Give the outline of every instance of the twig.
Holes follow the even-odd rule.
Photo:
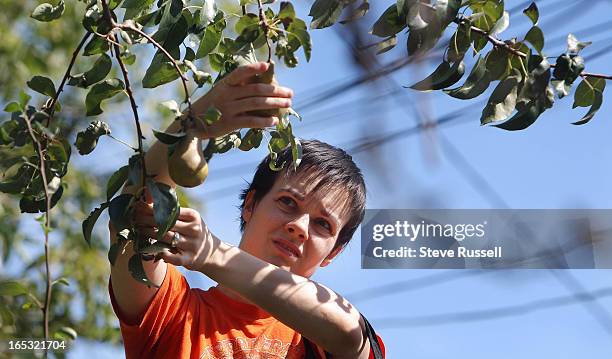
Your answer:
[[[475,26],[471,26],[471,31],[475,32],[485,37],[493,46],[501,48],[513,54],[522,58],[527,58],[527,55],[515,49],[507,43],[490,35],[486,31]],[[581,72],[580,76],[584,78],[587,77],[600,78],[608,80],[612,80],[612,75],[599,74],[586,72]],[[463,19],[457,18],[453,21],[458,24],[462,23]],[[556,66],[552,63],[551,66],[553,68]]]
[[[54,114],[55,110],[55,105],[58,99],[60,94],[63,90],[66,81],[70,75],[71,70],[75,62],[77,57],[85,43],[91,34],[91,32],[86,32],[74,52],[73,52],[71,60],[67,69],[57,90],[54,97],[51,100],[48,106],[44,106],[49,110],[48,114],[49,116],[46,121],[46,126],[48,127],[51,120]]]
[[[107,136],[116,141],[124,145],[137,152],[140,151],[136,148],[135,148],[131,145],[120,139],[115,137],[110,134],[107,134]]]
[[[526,59],[527,55],[513,48],[505,42],[489,34],[484,30],[472,25],[470,25],[471,31],[475,32],[486,38],[488,42],[492,43],[493,46],[502,48],[511,53]],[[457,17],[452,21],[460,25],[465,20],[461,17]]]
[[[115,51],[115,57],[121,69],[124,79],[126,87],[126,92],[129,98],[134,117],[134,119],[137,131],[138,141],[138,147],[136,150],[141,157],[142,171],[142,188],[146,188],[146,167],[145,160],[144,156],[145,154],[142,141],[143,137],[142,130],[140,125],[136,102],[132,91],[130,83],[127,69],[121,58],[120,54],[120,50],[118,45],[114,45]]]
[[[117,28],[123,30],[129,30],[135,32],[144,37],[160,51],[170,60],[180,77],[182,82],[185,94],[185,98],[184,102],[188,105],[189,112],[188,116],[192,116],[192,106],[190,97],[189,92],[187,86],[188,79],[184,74],[176,60],[168,53],[166,49],[153,39],[152,37],[136,27],[132,25],[128,24],[120,24],[115,22],[112,17],[110,9],[107,4],[107,0],[101,0],[105,15],[106,18],[110,25],[112,29]]]
[[[45,166],[45,160],[41,144],[36,137],[32,128],[31,119],[26,116],[25,121],[30,136],[36,149],[39,159],[39,164],[38,169],[40,173],[42,183],[45,197],[45,231],[44,229],[45,237],[44,247],[45,255],[46,283],[45,300],[42,308],[44,324],[44,335],[45,339],[49,339],[49,312],[51,297],[51,292],[52,290],[49,263],[49,239],[48,230],[50,227],[50,201]]]
[[[269,27],[265,18],[265,16],[263,10],[263,5],[261,1],[262,0],[258,0],[259,19],[264,32],[264,35],[266,39],[266,43],[268,48],[268,57],[267,62],[269,63],[271,62],[272,52],[272,48],[270,42],[269,35],[268,37],[269,31]]]
[[[612,80],[612,75],[599,74],[583,72],[579,75],[584,78],[587,77],[599,78],[608,80]]]

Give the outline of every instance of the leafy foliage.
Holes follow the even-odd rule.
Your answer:
[[[315,0],[310,10],[310,26],[298,17],[291,1],[263,1],[264,8],[260,9],[256,0],[240,0],[245,12],[222,11],[210,0],[192,6],[181,0],[86,0],[68,4],[62,0],[52,3],[25,1],[23,7],[7,6],[0,22],[3,35],[0,52],[15,56],[9,60],[0,59],[0,88],[3,98],[14,99],[3,107],[8,116],[0,124],[0,147],[2,175],[0,182],[0,246],[3,262],[15,257],[14,249],[34,241],[18,234],[18,213],[44,213],[38,219],[46,238],[51,230],[61,231],[62,243],[51,251],[53,262],[69,280],[60,278],[53,281],[52,333],[55,337],[73,340],[78,336],[118,341],[118,331],[111,329],[112,309],[99,295],[106,292],[107,264],[100,252],[105,249],[96,238],[95,224],[107,210],[118,239],[107,252],[111,265],[130,243],[137,251],[129,261],[129,269],[134,278],[151,286],[141,263],[170,248],[159,240],[175,224],[180,207],[176,190],[155,181],[145,172],[143,140],[147,134],[138,133],[138,146],[130,146],[136,153],[104,181],[69,166],[72,148],[68,139],[76,135],[74,144],[81,156],[91,154],[102,135],[111,136],[108,124],[95,120],[79,133],[80,118],[103,115],[102,103],[131,94],[125,66],[146,65],[140,82],[147,90],[179,81],[184,87],[185,101],[165,104],[180,119],[189,103],[189,87],[194,89],[214,84],[240,65],[256,61],[255,53],[267,52],[290,68],[299,65],[301,51],[306,62],[311,59],[313,48],[309,31],[363,20],[370,9],[369,0]],[[534,1],[522,12],[533,24],[522,37],[503,40],[498,38],[510,25],[510,17],[503,0],[393,0],[370,26],[379,55],[391,50],[404,41],[408,56],[421,56],[436,47],[447,48],[441,62],[428,77],[409,87],[417,91],[442,90],[453,98],[464,100],[476,98],[492,88],[479,122],[507,130],[522,130],[532,125],[559,98],[567,97],[580,76],[572,107],[588,107],[588,112],[573,124],[582,125],[592,120],[602,105],[606,79],[585,72],[585,62],[580,53],[590,44],[568,34],[566,51],[549,62],[545,52],[545,35],[539,26],[540,12]],[[36,281],[47,258],[42,254],[24,268],[25,281],[0,276],[0,335],[39,333],[38,318],[28,313],[33,308],[52,304],[41,301],[43,283]],[[290,145],[293,167],[300,165],[301,145],[293,133],[289,110],[275,128],[239,130],[209,141],[204,155],[208,159],[236,148],[244,152],[260,146],[267,132],[270,169],[281,170],[288,163],[277,163],[278,153]],[[134,203],[148,198],[153,200],[155,221],[160,230],[156,239],[140,238],[131,220]],[[80,320],[69,314],[70,302],[76,290],[82,294],[86,317]],[[185,127],[177,134],[152,131],[155,138],[171,147],[185,137]],[[28,34],[41,41],[40,46],[23,46],[17,29],[28,26]],[[55,208],[58,218],[85,218],[79,229],[64,219],[52,219],[47,209]],[[222,114],[212,107],[201,119],[209,124],[219,120]],[[156,49],[152,59],[146,63],[135,46]],[[48,61],[49,54],[44,49],[61,49],[58,61]],[[31,105],[32,95],[22,91],[24,82],[41,104]],[[74,116],[62,111],[62,107],[85,109]],[[134,194],[117,194],[125,184],[134,188]],[[67,69],[56,67],[58,62],[69,64]],[[17,22],[19,18],[29,18],[27,25]],[[348,7],[352,10],[350,16],[342,16]],[[122,64],[114,68],[112,57]],[[15,320],[16,315],[30,320]],[[87,325],[102,321],[102,326]],[[471,52],[474,61],[465,58]],[[448,44],[438,44],[446,37]],[[63,199],[66,206],[56,206]],[[467,79],[459,84],[467,71]]]

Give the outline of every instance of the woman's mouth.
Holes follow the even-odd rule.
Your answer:
[[[300,253],[297,247],[293,244],[287,241],[283,240],[274,239],[273,242],[278,249],[286,255],[298,258],[300,257]]]

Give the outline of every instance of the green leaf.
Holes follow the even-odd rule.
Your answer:
[[[36,7],[33,11],[30,16],[34,19],[43,22],[48,22],[52,21],[61,17],[65,10],[65,5],[63,0],[60,0],[57,6],[53,6],[52,4],[46,3],[41,4]]]
[[[16,296],[30,293],[28,289],[20,283],[16,281],[4,281],[0,283],[0,296]]]
[[[153,284],[147,276],[142,263],[140,256],[138,254],[134,254],[129,260],[128,264],[128,268],[133,278],[142,283],[150,287],[151,286],[158,288],[160,286]]]
[[[200,43],[198,50],[196,54],[196,59],[198,59],[206,56],[210,53],[216,48],[220,41],[222,36],[222,32],[216,30],[214,26],[208,26],[205,30]]]
[[[138,253],[145,255],[158,255],[159,253],[166,252],[173,252],[176,250],[169,244],[161,241],[157,241],[153,243],[146,246],[142,248],[139,248]]]
[[[128,51],[130,50],[124,50],[120,55],[121,58],[125,65],[132,65],[134,64],[136,59],[136,55],[130,52]]]
[[[129,167],[127,165],[120,168],[112,174],[107,183],[107,201],[110,201],[111,199],[124,184],[127,180],[129,171]]]
[[[235,27],[235,33],[240,34],[246,29],[253,26],[259,26],[259,18],[256,14],[250,13],[248,13],[244,15],[236,22]]]
[[[375,23],[372,28],[371,33],[374,35],[381,37],[389,37],[395,35],[406,27],[406,18],[399,15],[397,8],[397,4],[393,4],[385,11]]]
[[[442,35],[443,29],[434,23],[427,27],[421,30],[410,30],[407,43],[408,55],[411,56],[425,53],[433,48],[436,44]]]
[[[491,80],[486,69],[486,59],[480,56],[477,61],[465,82],[462,86],[454,89],[444,90],[449,96],[460,99],[471,99],[478,96],[488,89]]]
[[[544,39],[544,35],[541,29],[537,26],[533,26],[528,32],[525,37],[524,40],[532,44],[537,51],[541,54],[544,47],[545,40]]]
[[[158,51],[155,55],[142,80],[142,84],[144,88],[153,88],[173,81],[180,77],[174,66],[164,54]],[[178,55],[178,48],[176,48],[174,54],[171,53],[171,56]]]
[[[76,340],[77,338],[77,333],[73,328],[67,327],[63,327],[54,333],[54,338],[59,339],[65,339]]]
[[[509,76],[498,84],[491,95],[484,109],[483,109],[480,121],[482,125],[492,122],[500,121],[508,118],[515,108],[517,101],[518,89],[518,85],[521,80],[521,75],[518,70],[514,70],[514,76]]]
[[[223,55],[216,53],[211,53],[208,57],[209,63],[213,71],[220,72],[223,67],[224,61],[225,61]]]
[[[575,125],[582,125],[588,123],[594,116],[600,108],[603,102],[603,97],[602,92],[598,91],[594,91],[594,98],[593,103],[586,115],[579,120],[573,123]]]
[[[153,205],[154,219],[159,230],[157,234],[157,240],[161,240],[167,231],[173,227],[179,215],[180,209],[175,189],[163,183],[155,182],[149,178],[147,180],[147,187],[150,192],[153,199]]]
[[[421,91],[439,90],[452,85],[460,80],[463,75],[465,67],[463,61],[457,62],[452,65],[444,60],[436,69],[433,73],[423,80],[409,86],[409,88]]]
[[[104,210],[109,207],[109,202],[104,202],[99,207],[94,209],[82,223],[82,230],[84,238],[88,245],[91,245],[91,237],[94,226],[99,217]]]
[[[33,213],[46,212],[46,202],[44,198],[40,199],[36,197],[32,196],[24,196],[20,200],[19,204],[20,206],[20,211],[23,213]],[[50,199],[50,210],[54,207],[62,196],[64,188],[60,185],[57,189],[52,195]]]
[[[539,11],[537,6],[535,2],[532,2],[529,6],[529,7],[523,10],[523,13],[530,18],[534,26],[537,25],[539,18]]]
[[[0,303],[0,323],[4,326],[10,326],[14,325],[15,321],[14,315],[4,304]]]
[[[288,20],[291,21],[294,19],[296,15],[295,10],[293,6],[290,2],[286,1],[282,1],[280,5],[279,11],[277,16],[279,20],[286,21]]]
[[[32,166],[27,164],[24,164],[19,167],[16,174],[9,179],[0,182],[0,192],[11,194],[20,194],[24,192],[36,170]]]
[[[287,29],[290,42],[294,39],[296,39],[302,47],[305,55],[306,61],[310,61],[312,49],[312,44],[311,40],[310,35],[307,30],[306,24],[300,19],[296,18],[289,26]],[[293,46],[297,51],[297,46]]]
[[[493,125],[493,126],[507,130],[512,131],[521,130],[525,129],[533,124],[541,114],[545,110],[535,101],[530,102],[510,119],[500,124]]]
[[[70,286],[70,284],[67,278],[63,277],[62,277],[53,281],[52,284],[53,285],[61,284],[66,286]]]
[[[7,112],[11,113],[14,112],[19,112],[23,111],[23,109],[20,104],[14,101],[12,102],[11,102],[5,106],[4,111]]]
[[[99,36],[94,36],[85,46],[83,51],[83,55],[88,56],[105,53],[109,50],[109,45],[107,41],[103,38]]]
[[[95,148],[100,137],[104,135],[109,135],[111,132],[109,126],[105,123],[101,121],[92,121],[84,131],[80,131],[77,135],[75,145],[80,155],[85,155],[91,153]]]
[[[27,82],[28,87],[35,91],[46,95],[50,97],[54,97],[56,93],[55,87],[52,80],[46,77],[42,76],[34,76],[31,80]]]
[[[449,43],[447,55],[449,61],[454,62],[461,61],[464,57],[465,54],[470,47],[471,41],[471,26],[469,22],[465,21],[458,25],[458,27],[456,31],[451,38]]]
[[[313,17],[310,25],[311,29],[319,29],[331,26],[337,21],[340,16],[342,12],[343,6],[343,2],[339,0],[316,0],[310,9],[309,16]]]
[[[158,131],[154,129],[153,130],[154,136],[161,142],[167,145],[172,145],[177,143],[184,138],[187,134],[183,132],[179,133],[169,133]]]
[[[117,94],[123,92],[125,89],[125,84],[120,80],[115,78],[113,79],[108,79],[92,86],[86,97],[86,110],[87,108],[86,116],[95,116],[101,114],[103,111],[100,106],[102,101],[111,98]]]
[[[179,44],[175,44],[172,46],[165,46],[163,43],[171,36],[173,36],[174,26],[183,18],[182,14],[183,6],[183,0],[169,0],[164,4],[162,17],[158,27],[158,29],[152,37],[159,43],[162,43],[162,45],[166,50],[176,47]]]
[[[580,42],[574,35],[570,33],[567,37],[567,51],[570,53],[577,54],[583,49],[588,46],[592,44],[592,42],[591,41],[587,42]]]
[[[30,96],[22,90],[21,90],[19,94],[19,103],[21,107],[25,109],[28,103],[31,98],[31,96]]]
[[[49,143],[47,147],[47,166],[52,173],[59,177],[64,177],[68,171],[68,167],[69,161],[71,154],[71,148],[70,144],[66,138],[61,138],[57,137]]]
[[[134,195],[126,193],[125,194],[121,194],[114,198],[110,203],[108,207],[110,219],[116,231],[119,232],[130,227],[132,222],[131,215],[132,217],[132,210],[130,207],[134,200]]]
[[[125,15],[124,17],[124,21],[128,19],[132,19],[144,10],[149,8],[155,0],[125,0],[121,7],[126,9]],[[143,22],[138,22],[141,23]]]
[[[507,29],[509,25],[509,20],[510,14],[506,11],[504,11],[502,15],[488,33],[492,36],[495,36],[501,33]]]
[[[584,60],[582,57],[572,54],[565,54],[558,57],[553,73],[554,78],[558,80],[563,80],[567,85],[571,85],[580,74],[585,68]]]
[[[605,79],[588,77],[583,79],[577,88],[574,95],[574,99],[573,108],[580,107],[587,107],[592,105],[594,101],[595,97],[595,91],[603,92],[605,85]]]
[[[248,151],[254,148],[258,148],[260,145],[263,138],[263,134],[261,129],[249,129],[246,133],[242,139],[240,144],[239,149],[243,151]]]
[[[128,177],[128,185],[136,185],[140,186],[142,179],[143,170],[142,161],[143,156],[136,154],[129,158],[128,163],[129,170]]]
[[[220,119],[222,114],[219,110],[214,107],[210,106],[207,110],[203,117],[201,118],[207,125],[211,125],[216,122]]]
[[[489,52],[486,57],[486,68],[488,73],[491,80],[492,81],[500,79],[505,76],[508,66],[508,54],[504,49],[495,48]]]
[[[112,67],[111,57],[104,53],[99,57],[91,68],[86,72],[82,74],[71,76],[69,82],[68,80],[68,85],[86,88],[91,85],[101,81],[108,75]]]

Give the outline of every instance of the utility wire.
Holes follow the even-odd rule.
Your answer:
[[[373,318],[371,321],[376,323],[376,327],[388,329],[395,328],[434,326],[453,324],[485,321],[518,316],[544,310],[563,307],[576,304],[588,304],[602,298],[612,297],[612,287],[606,287],[590,292],[579,292],[564,296],[561,296],[527,302],[519,305],[513,305],[481,310],[471,310],[418,316],[404,317],[397,316]]]

